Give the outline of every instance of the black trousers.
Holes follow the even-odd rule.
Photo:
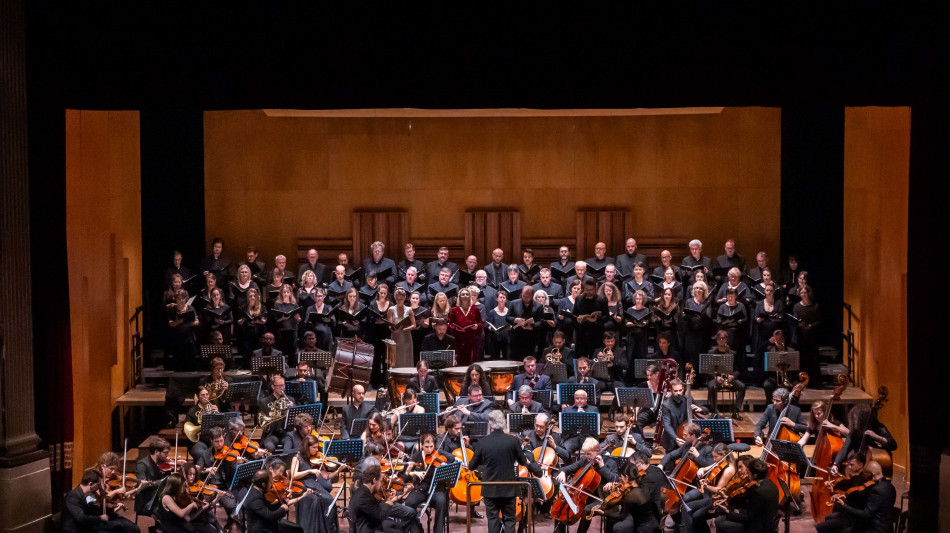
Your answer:
[[[489,533],[501,533],[503,529],[505,533],[515,533],[516,521],[516,497],[500,497],[496,498],[484,497],[486,507]]]

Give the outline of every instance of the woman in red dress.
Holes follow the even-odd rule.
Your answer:
[[[477,350],[479,344],[479,338],[482,333],[483,325],[480,311],[477,307],[472,305],[472,298],[469,289],[461,289],[458,294],[458,306],[452,308],[449,314],[448,321],[456,340],[456,366],[466,366],[480,360]]]

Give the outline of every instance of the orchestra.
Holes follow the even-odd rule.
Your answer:
[[[599,242],[588,260],[572,262],[570,249],[562,246],[550,267],[534,264],[535,251],[524,250],[521,264],[506,264],[499,248],[481,270],[471,255],[463,269],[448,261],[448,248],[439,249],[437,260],[424,265],[410,242],[399,264],[385,257],[385,244],[375,241],[361,269],[323,266],[313,248],[294,277],[281,255],[271,271],[248,247],[248,262],[233,267],[217,242],[201,267],[203,304],[190,302],[179,253],[163,297],[169,314],[169,359],[177,370],[196,367],[195,345],[217,332],[246,362],[212,358],[186,415],[185,434],[195,444],[182,453],[183,465],[169,459],[171,444],[160,436],[152,439],[133,476],[119,475],[120,457],[109,451],[67,496],[62,523],[65,531],[135,530],[136,525],[119,514],[132,498],[136,514],[155,518],[163,531],[276,531],[292,522],[305,533],[337,532],[344,520],[354,532],[455,528],[450,501],[478,521],[475,505],[484,499],[490,532],[525,530],[526,493],[514,484],[474,487],[466,510],[465,487],[472,482],[537,481],[545,496],[534,503],[531,521],[552,521],[556,531],[586,531],[594,520],[603,520],[609,532],[652,531],[673,523],[684,531],[771,531],[784,511],[776,470],[821,481],[812,500],[828,510],[813,514],[820,532],[859,526],[879,530],[896,496],[888,478],[889,456],[897,444],[875,414],[883,403],[832,413],[841,391],[803,411],[797,403],[807,375],[794,387],[785,371],[766,376],[763,354],[811,346],[818,311],[804,271],[798,272],[788,294],[773,280],[762,251],[750,271],[731,238],[715,261],[702,255],[702,243],[694,239],[679,266],[666,249],[653,269],[632,237],[615,260]],[[747,391],[763,387],[770,402],[755,423],[752,438],[741,444],[711,434],[703,418],[741,422]],[[266,369],[257,402],[229,395],[246,378],[225,367],[248,368],[251,357],[294,355],[290,369]],[[778,440],[816,447],[812,473],[794,471],[771,451]],[[602,402],[621,387],[648,389],[654,404],[636,409]],[[565,414],[601,413],[601,428],[564,434]],[[698,375],[702,354],[734,355],[736,368]],[[427,415],[432,407],[423,398],[434,394],[443,403],[430,426],[411,434],[407,417]],[[347,339],[365,339],[372,352],[362,361],[337,359]],[[435,477],[441,466],[462,463],[458,477],[448,482]],[[354,454],[331,458],[327,447],[358,441]],[[210,413],[230,415],[224,424],[208,428],[201,420]],[[732,392],[729,418],[718,415],[722,391]],[[303,355],[323,350],[334,359],[328,368]],[[287,391],[290,384],[314,384],[311,398]],[[706,402],[694,401],[690,386],[701,376]],[[450,364],[425,354],[450,352]],[[801,349],[802,369],[816,366]],[[761,458],[746,453],[752,444],[763,449]],[[407,379],[399,383],[393,370],[406,371]],[[319,402],[323,408],[315,413],[304,409]]]

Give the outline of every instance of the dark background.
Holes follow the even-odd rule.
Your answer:
[[[945,350],[932,348],[941,323],[934,292],[946,263],[944,222],[941,218],[948,153],[945,69],[948,55],[945,6],[926,2],[895,5],[871,2],[819,7],[704,3],[687,7],[593,6],[558,12],[540,4],[431,6],[364,5],[346,10],[267,3],[166,2],[149,9],[129,2],[28,2],[28,50],[33,280],[66,279],[64,108],[141,110],[144,280],[155,279],[176,246],[196,261],[204,253],[202,110],[264,108],[487,107],[580,108],[710,106],[782,106],[782,254],[799,253],[806,268],[823,274],[813,281],[825,312],[827,336],[840,332],[840,315],[835,311],[843,290],[843,106],[912,106],[908,289],[908,358],[912,476],[916,490],[912,502],[912,529],[936,530],[939,452],[947,443],[946,402],[935,401],[939,380],[948,374]],[[72,433],[71,423],[54,415],[60,408],[70,413],[68,297],[62,284],[34,282],[34,333],[38,434],[47,439]],[[59,364],[48,380],[49,362]]]

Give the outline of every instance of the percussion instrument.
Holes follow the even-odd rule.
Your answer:
[[[397,368],[390,368],[388,374],[389,390],[391,405],[395,407],[402,405],[402,395],[406,390],[410,379],[418,373],[414,367],[401,367]]]
[[[485,361],[480,364],[489,375],[489,379],[492,384],[493,394],[498,395],[506,395],[509,391],[513,382],[515,374],[518,374],[522,363],[513,361]]]
[[[355,383],[368,387],[370,380],[374,355],[374,349],[372,345],[363,342],[355,338],[343,338],[338,340],[336,352],[332,363],[327,381],[329,392],[336,393],[346,397]]]
[[[386,363],[389,368],[395,367],[396,359],[396,352],[397,344],[394,340],[390,339],[384,339],[381,341],[385,344],[386,350]]]
[[[463,366],[444,368],[441,373],[443,381],[442,387],[446,394],[446,399],[450,405],[455,403],[455,399],[459,396],[462,384],[465,378],[467,367]]]

